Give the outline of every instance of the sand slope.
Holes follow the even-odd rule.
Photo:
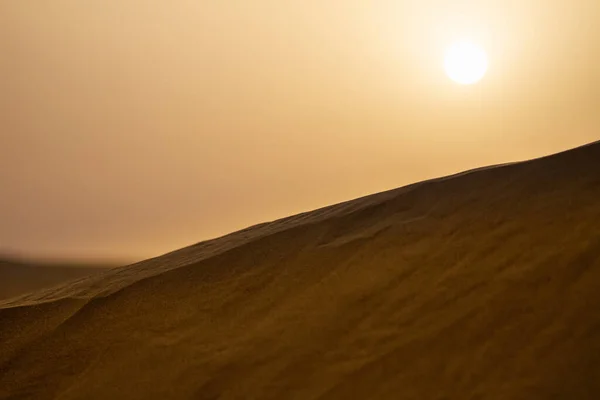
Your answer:
[[[600,397],[600,144],[594,144],[542,159],[474,171],[405,187],[247,229],[153,259],[41,292],[3,301],[0,310],[0,398],[73,399],[516,399],[596,399]]]
[[[0,299],[4,299],[14,297],[21,294],[55,286],[62,283],[95,274],[111,268],[108,266],[73,265],[68,263],[60,264],[35,264],[6,259],[0,259]]]

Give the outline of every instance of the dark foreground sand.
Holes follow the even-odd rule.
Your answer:
[[[429,181],[257,226],[121,269],[116,269],[57,288],[0,302],[0,398],[71,399],[592,399],[600,399],[600,143],[545,158]]]

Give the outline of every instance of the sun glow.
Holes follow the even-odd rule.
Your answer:
[[[472,43],[467,41],[462,41],[453,44],[447,48],[445,56],[444,67],[447,74],[452,80],[460,84],[469,85],[476,83],[482,79],[487,71],[488,67],[488,61],[487,56],[484,50]]]

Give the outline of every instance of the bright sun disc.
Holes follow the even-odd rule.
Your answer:
[[[479,47],[469,42],[459,42],[450,46],[446,51],[444,65],[447,75],[454,81],[460,84],[468,85],[473,84],[482,79],[486,72],[488,67],[488,63],[486,53]]]

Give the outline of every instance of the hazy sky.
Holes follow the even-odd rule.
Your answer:
[[[0,4],[0,252],[17,252],[33,256],[137,259],[155,255],[257,223],[473,167],[540,156],[600,139],[600,2],[596,0],[483,0],[461,1],[421,0],[4,0]],[[484,47],[490,59],[489,74],[476,86],[460,86],[449,80],[443,72],[444,47],[465,36]]]

